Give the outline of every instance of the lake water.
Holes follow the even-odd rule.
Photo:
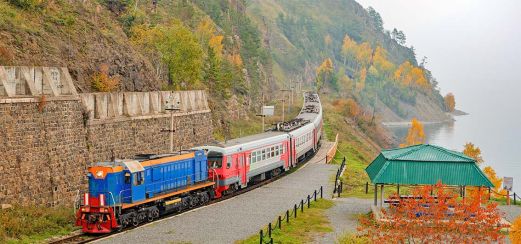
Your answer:
[[[514,177],[514,189],[521,193],[521,145],[519,141],[521,138],[521,131],[518,129],[521,124],[516,118],[486,117],[480,118],[479,113],[476,115],[472,114],[464,116],[459,116],[455,117],[456,121],[452,123],[438,124],[429,124],[424,126],[427,143],[441,146],[456,151],[462,151],[463,147],[466,142],[472,142],[481,149],[484,162],[482,166],[492,166],[499,177],[507,176]],[[395,133],[398,138],[404,138],[407,133],[408,127],[389,127],[389,129]]]

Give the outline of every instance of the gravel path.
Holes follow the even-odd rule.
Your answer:
[[[326,214],[334,230],[333,232],[328,233],[321,237],[315,238],[315,243],[335,243],[338,238],[344,234],[356,232],[356,229],[358,225],[358,214],[363,214],[368,213],[371,209],[372,199],[348,198],[334,198],[335,205],[333,207],[327,210]]]
[[[330,177],[335,174],[338,166],[324,164],[323,155],[328,148],[329,144],[325,144],[313,159],[297,171],[274,182],[228,200],[194,210],[140,227],[120,234],[114,235],[99,241],[99,243],[174,243],[179,242],[202,243],[232,243],[237,240],[245,239],[252,235],[257,234],[260,228],[277,217],[312,192],[324,185],[324,197],[331,197],[332,187],[330,183]]]
[[[503,212],[503,213],[506,220],[512,223],[517,217],[521,216],[521,207],[519,206],[511,206],[501,205],[497,207]]]

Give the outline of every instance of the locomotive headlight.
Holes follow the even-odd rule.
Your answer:
[[[99,177],[103,177],[103,171],[97,171],[96,176]]]

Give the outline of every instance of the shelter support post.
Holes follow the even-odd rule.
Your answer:
[[[378,184],[375,183],[374,190],[374,206],[377,206],[378,190]]]
[[[400,196],[400,184],[397,184],[397,195]]]
[[[381,188],[380,201],[380,207],[384,208],[383,207],[383,203],[384,193],[384,184],[381,184]]]

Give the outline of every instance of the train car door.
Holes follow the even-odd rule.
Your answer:
[[[145,174],[144,167],[138,161],[132,160],[131,161],[127,161],[123,162],[128,170],[130,171],[131,177],[131,196],[132,202],[136,202],[140,201],[145,200]]]
[[[246,153],[243,153],[238,156],[239,158],[239,167],[240,167],[239,171],[241,186],[245,187],[247,184],[247,174],[249,162],[248,161],[248,157],[246,157]]]

